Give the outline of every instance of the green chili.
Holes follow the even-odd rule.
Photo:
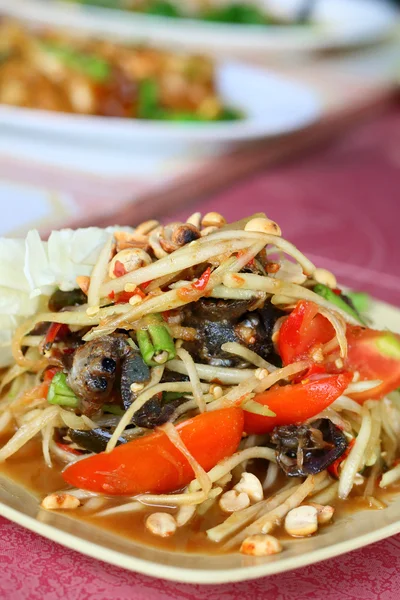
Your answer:
[[[357,311],[345,301],[341,295],[337,294],[332,290],[328,287],[322,284],[317,284],[313,289],[313,291],[339,308],[346,312],[362,324],[365,324],[363,320]]]
[[[51,382],[47,397],[47,401],[51,404],[70,407],[75,408],[78,406],[78,399],[72,390],[68,385],[66,379],[66,375],[62,372],[57,372],[54,376]]]
[[[145,320],[146,327],[137,332],[137,340],[141,354],[145,363],[151,366],[156,366],[162,364],[175,357],[176,353],[174,342],[167,328],[163,323],[162,317],[156,314],[154,315],[149,315]]]

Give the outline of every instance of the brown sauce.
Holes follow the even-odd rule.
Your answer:
[[[159,549],[172,550],[182,552],[216,554],[225,552],[223,546],[209,541],[205,533],[207,529],[224,521],[228,516],[218,508],[218,503],[214,503],[213,507],[203,516],[199,516],[192,520],[189,525],[178,529],[174,536],[167,538],[161,538],[153,535],[145,528],[145,521],[148,514],[160,510],[164,512],[168,509],[158,509],[154,507],[149,507],[137,512],[125,513],[101,517],[94,516],[94,512],[87,511],[84,506],[72,511],[67,511],[68,516],[81,520],[119,535]],[[0,475],[4,475],[22,486],[36,496],[39,503],[43,497],[50,493],[65,489],[65,483],[61,475],[61,466],[56,464],[51,469],[44,464],[42,454],[41,444],[37,439],[28,443],[17,453],[0,465]],[[363,490],[356,486],[348,500],[335,502],[335,519],[346,517],[357,511],[371,509],[362,495]],[[375,496],[384,503],[389,502],[394,495],[400,493],[400,483],[391,487],[390,491],[378,490]],[[282,539],[292,539],[286,533],[283,527],[278,527],[273,534]],[[101,509],[119,505],[118,499],[110,499]],[[277,489],[282,486],[284,478],[277,483]]]

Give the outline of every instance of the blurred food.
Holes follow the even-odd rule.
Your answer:
[[[240,118],[240,112],[224,106],[216,88],[214,63],[206,57],[168,52],[142,45],[128,46],[97,39],[77,38],[50,30],[32,32],[14,23],[2,23],[0,27],[0,103],[30,108],[81,114],[117,117],[199,122],[225,120],[234,120]]]
[[[178,0],[68,0],[72,2],[109,8],[115,8],[166,17],[185,18],[192,18],[221,23],[231,23],[251,25],[259,25],[304,23],[308,21],[310,13],[307,6],[289,19],[277,14],[265,6],[261,6],[259,2],[246,0],[187,0],[183,2]],[[310,4],[309,0],[303,0],[306,5]]]

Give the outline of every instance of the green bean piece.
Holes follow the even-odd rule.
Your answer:
[[[163,321],[161,315],[157,314],[153,314],[146,317],[144,320],[146,328],[137,331],[137,340],[141,354],[145,363],[150,366],[156,366],[162,364],[175,357],[176,353],[175,347],[173,339]]]
[[[47,401],[51,404],[75,408],[78,406],[78,399],[70,387],[68,386],[65,373],[61,372],[57,372],[54,376],[51,382],[48,393],[47,397]]]
[[[365,323],[357,311],[345,301],[341,295],[337,294],[328,287],[322,284],[317,284],[313,289],[313,291],[339,308],[346,312],[362,324],[365,325]]]
[[[163,325],[149,325],[148,330],[154,346],[155,354],[155,361],[158,354],[159,355],[166,352],[169,356],[163,362],[167,362],[167,360],[171,360],[175,355],[175,347],[173,339],[170,334],[167,328]]]
[[[145,363],[150,366],[154,366],[155,362],[152,360],[155,353],[155,350],[150,338],[149,333],[145,330],[138,330],[137,333],[137,340],[141,354]]]

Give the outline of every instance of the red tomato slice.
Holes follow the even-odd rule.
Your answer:
[[[358,326],[348,325],[346,335],[348,343],[348,356],[344,366],[345,370],[353,373],[358,370],[361,380],[380,379],[383,383],[372,391],[363,392],[351,395],[355,400],[362,402],[367,399],[380,399],[400,386],[400,335],[389,332],[382,332]],[[323,316],[317,313],[318,308],[315,303],[307,301],[300,301],[281,327],[278,340],[278,350],[284,364],[289,364],[303,358],[309,357],[310,351],[318,345],[327,343],[334,335],[333,327]],[[331,372],[338,372],[332,363],[324,366]]]
[[[385,332],[354,326],[348,326],[347,330],[348,350],[348,357],[346,363],[346,368],[359,372],[362,380],[369,380],[380,379],[383,383],[373,390],[350,395],[359,402],[369,399],[380,399],[400,386],[400,335],[389,332]]]
[[[303,358],[307,357],[311,348],[318,344],[324,344],[333,338],[335,333],[333,328],[329,321],[318,313],[318,306],[314,302],[306,301],[300,301],[282,325],[279,332],[278,345],[278,350],[284,364],[287,365]]]
[[[306,379],[294,385],[276,386],[261,394],[255,396],[254,401],[267,406],[275,413],[276,417],[269,417],[245,411],[244,431],[248,434],[261,434],[270,432],[277,426],[301,423],[316,415],[326,408],[344,392],[352,379],[351,372],[337,375],[316,375]]]
[[[134,495],[148,492],[157,494],[173,492],[188,484],[193,478],[193,470],[186,458],[172,443],[163,431],[157,431],[151,434],[119,446],[109,453],[101,453],[76,462],[67,468],[63,473],[64,480],[74,486],[87,490],[110,495]],[[205,413],[183,422],[176,426],[182,440],[191,454],[207,472],[221,460],[233,454],[239,445],[243,430],[243,412],[241,408],[233,407]]]

